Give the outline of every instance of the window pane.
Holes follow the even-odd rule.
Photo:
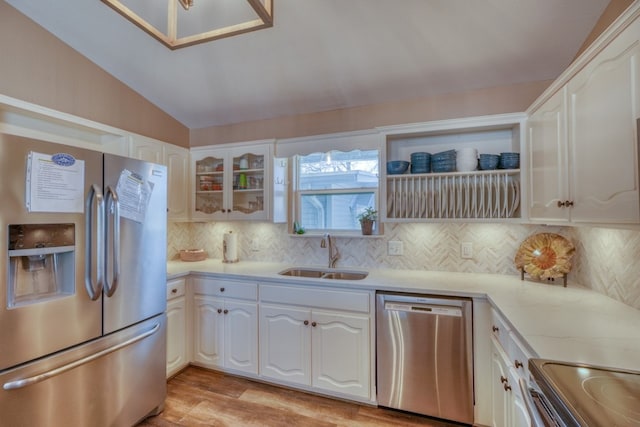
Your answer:
[[[375,207],[375,192],[361,192],[363,193],[317,194],[301,194],[301,222],[304,228],[312,230],[317,229],[342,230],[359,230],[360,226],[357,216],[367,207]]]
[[[320,190],[341,189],[378,188],[378,150],[369,150],[363,151],[355,150],[350,152],[333,151],[328,153],[317,153],[299,157],[299,190]]]

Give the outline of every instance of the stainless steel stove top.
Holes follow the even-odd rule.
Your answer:
[[[531,359],[529,365],[531,374],[537,384],[568,426],[611,427],[640,427],[640,372],[623,370],[594,366],[539,359]]]

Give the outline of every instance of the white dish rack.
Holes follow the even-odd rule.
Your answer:
[[[446,219],[467,218],[476,219],[513,218],[520,204],[520,169],[500,170],[430,174],[387,175],[387,219]]]

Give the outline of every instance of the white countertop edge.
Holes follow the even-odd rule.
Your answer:
[[[620,368],[640,371],[640,311],[599,293],[571,284],[565,289],[560,283],[552,285],[526,280],[522,281],[518,275],[513,276],[481,273],[465,273],[411,270],[371,269],[367,278],[360,280],[331,280],[281,276],[276,273],[294,265],[278,263],[243,261],[232,264],[224,264],[218,258],[197,262],[170,261],[167,265],[167,276],[168,280],[192,274],[204,274],[212,277],[233,276],[239,279],[255,279],[264,282],[292,283],[314,286],[320,284],[328,287],[401,292],[432,293],[438,295],[467,297],[485,299],[507,319],[518,335],[537,357]],[[363,271],[356,267],[341,267],[337,270]],[[304,266],[323,268],[325,266]]]

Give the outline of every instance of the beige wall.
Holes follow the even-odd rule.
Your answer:
[[[409,100],[293,116],[191,130],[191,146],[199,146],[223,143],[275,138],[285,138],[369,129],[380,126],[504,113],[524,111],[549,85],[551,80],[507,86],[490,88],[460,93],[453,93],[418,99]]]
[[[191,146],[199,146],[223,143],[275,138],[286,138],[367,129],[379,126],[493,114],[524,111],[553,81],[541,81],[503,87],[496,87],[460,93],[453,93],[419,99],[409,100],[308,114],[226,125],[191,130]],[[588,47],[634,0],[611,0],[607,7],[580,49],[578,54]]]
[[[182,146],[189,147],[189,129],[138,94],[3,1],[0,2],[0,94],[9,96],[129,131]]]
[[[633,0],[611,0],[591,32],[587,37],[578,52],[576,58],[617,18],[635,1]]]

